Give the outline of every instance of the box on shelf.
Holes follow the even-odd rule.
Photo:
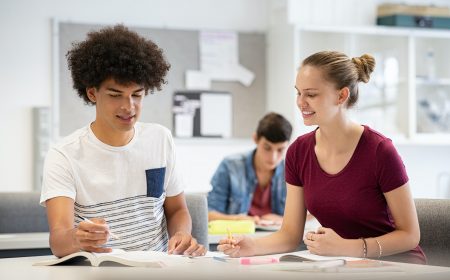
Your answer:
[[[377,15],[377,25],[412,27],[416,27],[450,29],[450,8],[446,7],[428,6],[393,4],[383,4],[378,6]]]

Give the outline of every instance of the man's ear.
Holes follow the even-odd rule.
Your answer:
[[[95,87],[90,87],[92,88],[88,88],[86,89],[87,95],[87,96],[91,102],[96,103],[96,97],[95,95],[96,91]]]
[[[350,95],[350,91],[348,87],[345,87],[341,89],[338,94],[338,104],[345,104],[348,99]]]
[[[252,135],[252,138],[255,144],[259,143],[258,142],[257,135],[255,131]]]

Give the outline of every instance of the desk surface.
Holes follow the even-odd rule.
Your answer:
[[[269,271],[255,269],[255,265],[247,266],[230,263],[226,263],[207,258],[186,259],[182,264],[160,268],[118,267],[63,266],[31,266],[34,262],[49,258],[49,256],[0,259],[0,274],[3,279],[31,279],[35,280],[54,279],[74,280],[82,279],[86,280],[95,279],[184,279],[193,279],[197,280],[208,279],[256,279],[260,280],[271,279],[382,279],[450,279],[450,267],[442,267],[395,263],[394,264],[401,268],[402,272],[337,272],[303,272]]]
[[[0,234],[0,250],[28,249],[45,248],[49,248],[49,232],[38,232],[36,233],[14,233]]]

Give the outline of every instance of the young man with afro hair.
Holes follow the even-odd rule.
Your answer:
[[[50,233],[50,245],[53,253],[60,257],[82,250],[93,252],[109,252],[114,248],[129,250],[146,250],[167,251],[174,254],[203,255],[206,250],[191,235],[191,219],[186,204],[182,185],[176,168],[174,146],[169,130],[160,125],[139,122],[144,96],[155,90],[160,90],[170,66],[164,57],[163,52],[156,44],[121,25],[117,25],[88,33],[86,40],[75,44],[67,54],[68,63],[76,93],[88,104],[96,107],[96,116],[93,122],[69,135],[49,150],[45,161],[42,191],[40,203],[47,208]]]

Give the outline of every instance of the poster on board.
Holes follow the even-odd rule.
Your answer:
[[[175,137],[212,137],[227,138],[231,137],[232,127],[232,102],[230,92],[208,91],[178,91],[174,93],[173,102],[173,125]]]

